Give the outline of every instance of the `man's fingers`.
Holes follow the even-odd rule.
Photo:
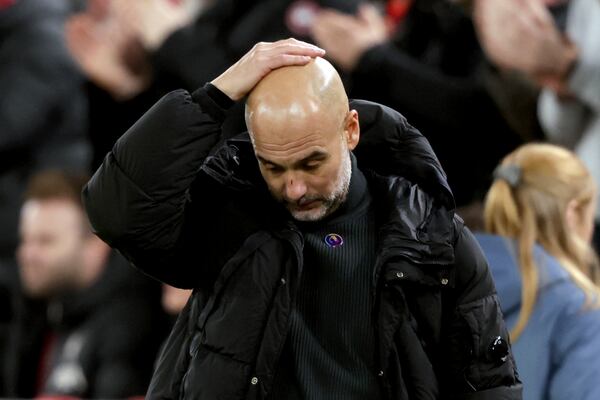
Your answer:
[[[271,43],[262,42],[255,45],[252,50],[244,55],[241,59],[222,74],[212,81],[214,85],[234,100],[238,100],[242,98],[266,75],[273,70],[281,67],[295,65],[305,65],[312,59],[316,57],[325,55],[325,50],[311,44],[293,39],[287,39]]]
[[[284,66],[299,65],[304,65],[315,57],[320,57],[325,55],[325,50],[317,46],[307,43],[294,40],[285,40],[269,44],[262,44],[257,50],[256,60],[259,62],[264,62],[267,72]]]
[[[315,57],[321,57],[325,55],[325,50],[313,45],[305,43],[284,42],[282,43],[277,42],[269,45],[258,46],[255,50],[253,59],[260,65],[269,70],[278,68],[282,66],[291,65],[302,65],[307,63],[311,59]]]
[[[321,56],[325,54],[325,50],[315,45],[295,40],[294,41],[286,40],[273,43],[271,46],[265,46],[264,50],[273,54],[282,53],[294,55],[303,55],[312,57]]]
[[[313,57],[303,55],[281,54],[280,56],[272,59],[272,63],[270,66],[270,71],[281,67],[287,66],[300,65],[304,65],[311,61]]]

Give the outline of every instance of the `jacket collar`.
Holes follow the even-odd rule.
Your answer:
[[[418,264],[449,265],[455,260],[453,247],[455,232],[453,221],[455,205],[445,174],[430,145],[420,132],[411,126],[401,114],[387,107],[371,102],[356,100],[349,105],[358,111],[361,125],[361,140],[354,152],[359,168],[367,175],[377,209],[386,210],[379,213],[379,225],[381,229],[381,247]],[[263,194],[268,191],[260,173],[247,132],[229,140],[208,159],[201,169],[222,183],[237,190],[253,190]]]
[[[418,130],[411,126],[401,114],[390,108],[376,103],[360,100],[353,100],[349,105],[358,111],[361,125],[361,140],[355,151],[359,166],[362,170],[371,171],[369,179],[375,201],[381,204],[377,208],[386,212],[380,216],[382,234],[381,239],[381,246],[418,264],[431,264],[446,265],[454,262],[454,250],[453,246],[455,233],[453,221],[455,206],[454,199],[443,170],[428,141]]]
[[[377,211],[381,210],[378,216],[378,224],[380,228],[380,247],[387,250],[390,258],[396,256],[409,259],[412,263],[434,265],[448,265],[454,263],[454,252],[455,230],[453,222],[454,212],[440,205],[417,185],[402,177],[396,176],[381,176],[370,172],[369,181]]]

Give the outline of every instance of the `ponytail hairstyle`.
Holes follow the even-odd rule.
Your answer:
[[[540,244],[546,251],[557,259],[573,281],[586,295],[586,307],[600,308],[599,266],[597,257],[589,242],[571,228],[567,221],[567,210],[574,205],[577,221],[582,224],[591,224],[590,209],[594,205],[597,189],[594,181],[586,167],[574,153],[561,147],[549,144],[536,143],[523,145],[505,157],[494,173],[495,179],[486,197],[484,209],[485,229],[490,233],[512,238],[517,241],[518,261],[522,278],[521,307],[517,323],[511,332],[512,339],[516,341],[525,328],[534,308],[538,291],[538,279],[539,273],[533,254],[535,243]]]

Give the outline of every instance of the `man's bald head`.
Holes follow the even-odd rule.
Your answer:
[[[316,119],[322,123],[335,122],[341,125],[349,109],[347,96],[339,75],[333,66],[324,59],[317,57],[306,65],[282,67],[271,72],[259,82],[249,95],[246,105],[246,121],[248,129],[253,137],[263,132],[265,127],[270,131],[276,131],[281,133],[281,139],[285,141],[285,132],[289,131],[290,126],[302,125]]]
[[[303,66],[284,67],[270,72],[251,92],[246,104],[246,122],[253,141],[254,149],[262,175],[274,198],[283,203],[295,219],[306,221],[319,220],[335,211],[345,200],[348,191],[352,169],[350,155],[359,140],[358,113],[354,110],[350,111],[347,96],[340,78],[335,69],[325,59],[317,58]]]

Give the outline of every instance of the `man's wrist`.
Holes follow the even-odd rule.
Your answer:
[[[240,91],[233,87],[230,87],[233,83],[229,82],[229,85],[226,79],[220,79],[225,73],[220,76],[212,80],[210,83],[212,85],[227,96],[234,102],[239,100],[244,97],[244,94],[238,93]]]
[[[236,102],[231,98],[224,92],[217,87],[213,83],[209,82],[204,87],[208,96],[214,101],[217,105],[226,110],[232,107]]]
[[[212,116],[215,121],[224,121],[227,111],[236,103],[217,88],[210,83],[207,83],[190,94],[194,102],[198,104],[204,112]]]

